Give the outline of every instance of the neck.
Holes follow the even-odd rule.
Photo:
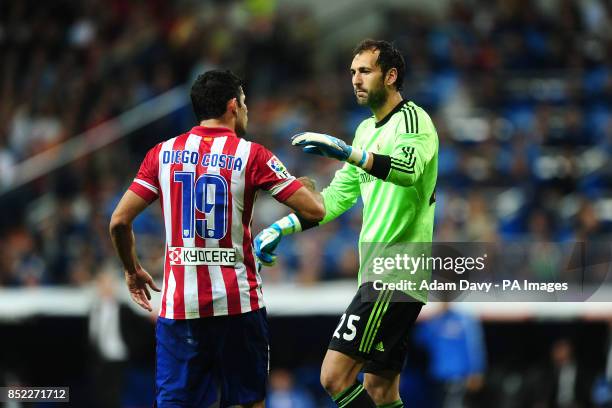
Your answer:
[[[209,127],[217,127],[228,128],[232,130],[235,130],[235,121],[232,121],[226,120],[222,118],[212,118],[214,119],[209,119],[203,120],[200,122],[200,126]]]
[[[401,94],[397,91],[392,91],[387,99],[384,104],[379,107],[375,108],[370,108],[375,117],[377,122],[385,118],[387,114],[393,110],[402,100]]]

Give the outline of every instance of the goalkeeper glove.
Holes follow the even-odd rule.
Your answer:
[[[277,256],[274,252],[281,240],[282,236],[291,234],[295,232],[301,232],[301,227],[300,222],[295,214],[291,214],[282,218],[260,232],[253,241],[255,253],[261,265],[270,266],[275,265]]]
[[[347,145],[344,141],[329,135],[311,132],[296,133],[292,138],[292,145],[297,146],[302,146],[304,152],[334,158],[341,161],[345,161],[356,166],[363,168],[367,162],[369,153],[353,146]]]

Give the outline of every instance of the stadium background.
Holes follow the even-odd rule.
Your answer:
[[[73,406],[92,406],[102,384],[95,371],[100,359],[91,340],[89,311],[97,298],[96,276],[106,273],[121,278],[106,231],[110,214],[149,147],[194,125],[185,86],[199,73],[219,66],[233,69],[245,79],[249,114],[249,138],[273,150],[294,175],[310,175],[323,188],[338,166],[333,161],[306,157],[287,143],[291,134],[308,128],[350,140],[356,125],[370,113],[355,104],[348,71],[352,47],[365,36],[393,40],[403,53],[409,66],[403,95],[430,111],[440,135],[440,159],[435,236],[438,241],[526,242],[559,241],[607,242],[612,226],[611,164],[612,134],[612,2],[606,0],[392,1],[153,1],[101,0],[44,2],[9,0],[0,2],[0,345],[0,385],[71,385]],[[482,345],[472,351],[482,362],[483,384],[470,387],[465,406],[482,407],[610,406],[612,369],[609,334],[612,311],[605,303],[583,314],[559,304],[536,305],[528,309],[490,309],[474,304],[462,313],[473,317],[476,337],[482,327]],[[360,214],[358,206],[333,224],[284,240],[280,265],[262,272],[272,327],[271,407],[329,406],[318,384],[318,368],[338,315],[354,287]],[[153,319],[135,313],[123,338],[130,354],[122,364],[123,406],[146,406],[151,402],[153,370]],[[402,389],[407,406],[430,407],[440,382],[432,372],[435,356],[422,345],[422,330],[413,343]],[[163,233],[157,203],[135,224],[143,263],[150,272],[160,277]],[[559,361],[575,362],[578,381],[567,383],[576,391],[566,406],[558,401]],[[284,214],[284,208],[262,195],[255,209],[254,232]],[[119,298],[126,297],[120,280]],[[453,354],[453,342],[443,352]]]

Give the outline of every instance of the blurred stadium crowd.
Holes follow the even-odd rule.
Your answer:
[[[511,240],[542,241],[589,240],[609,234],[612,223],[611,168],[609,157],[612,146],[612,70],[612,5],[607,1],[573,1],[535,2],[509,0],[493,2],[452,2],[442,17],[429,16],[412,7],[382,10],[386,23],[375,36],[392,39],[404,53],[409,68],[404,94],[432,113],[441,139],[436,232],[437,241],[492,241]],[[270,1],[218,2],[109,1],[92,0],[78,3],[59,1],[41,8],[28,1],[5,1],[0,6],[0,186],[9,187],[19,162],[79,134],[179,84],[190,83],[197,74],[214,67],[230,67],[245,78],[250,118],[249,137],[273,150],[295,175],[310,175],[324,188],[338,166],[331,161],[306,157],[287,143],[293,133],[307,129],[325,132],[350,140],[357,123],[370,113],[355,104],[349,78],[350,47],[320,57],[327,35],[307,9]],[[188,106],[89,156],[76,161],[32,183],[0,196],[4,215],[1,227],[0,285],[83,284],[112,256],[106,228],[109,213],[137,168],[147,148],[194,125]],[[283,263],[266,273],[267,280],[292,280],[307,282],[355,276],[357,261],[355,244],[360,223],[359,207],[338,222],[283,243]],[[145,266],[160,274],[162,228],[156,206],[138,222],[137,231],[150,237],[140,241],[147,248]],[[255,232],[285,211],[271,199],[260,199],[254,222]]]
[[[0,2],[0,188],[0,211],[0,286],[11,287],[65,284],[76,286],[89,284],[96,272],[115,261],[107,231],[110,212],[133,177],[146,151],[156,143],[189,129],[194,121],[189,105],[132,133],[117,142],[26,185],[11,188],[19,163],[90,129],[178,85],[190,84],[198,73],[216,67],[231,68],[245,79],[249,119],[249,138],[273,150],[295,176],[312,176],[322,189],[339,166],[332,161],[307,157],[289,145],[290,135],[307,129],[336,135],[349,142],[358,123],[370,113],[355,104],[348,71],[353,43],[327,53],[329,28],[322,27],[306,7],[261,0],[192,2],[105,0],[39,2],[10,0]],[[612,38],[612,2],[605,0],[572,1],[474,0],[452,1],[442,16],[431,16],[409,6],[378,9],[386,24],[371,36],[392,40],[403,51],[408,67],[404,95],[431,113],[441,138],[435,238],[440,241],[604,241],[612,231]],[[360,210],[356,208],[336,222],[282,242],[279,266],[264,271],[264,282],[281,281],[311,282],[356,277]],[[163,229],[157,203],[135,223],[144,265],[157,277],[162,273]],[[285,213],[284,208],[261,194],[252,228],[255,232]],[[291,374],[278,370],[272,379],[278,406],[311,406],[305,393],[302,403],[282,401],[292,382]]]

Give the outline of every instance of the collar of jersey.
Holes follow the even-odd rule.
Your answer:
[[[190,133],[195,134],[199,136],[215,137],[222,136],[236,136],[235,132],[229,128],[221,127],[212,127],[196,126],[191,129]]]
[[[403,99],[399,104],[382,119],[378,122],[375,123],[375,127],[378,128],[382,126],[387,123],[394,114],[400,111],[404,104],[405,104],[409,101],[407,99]]]

